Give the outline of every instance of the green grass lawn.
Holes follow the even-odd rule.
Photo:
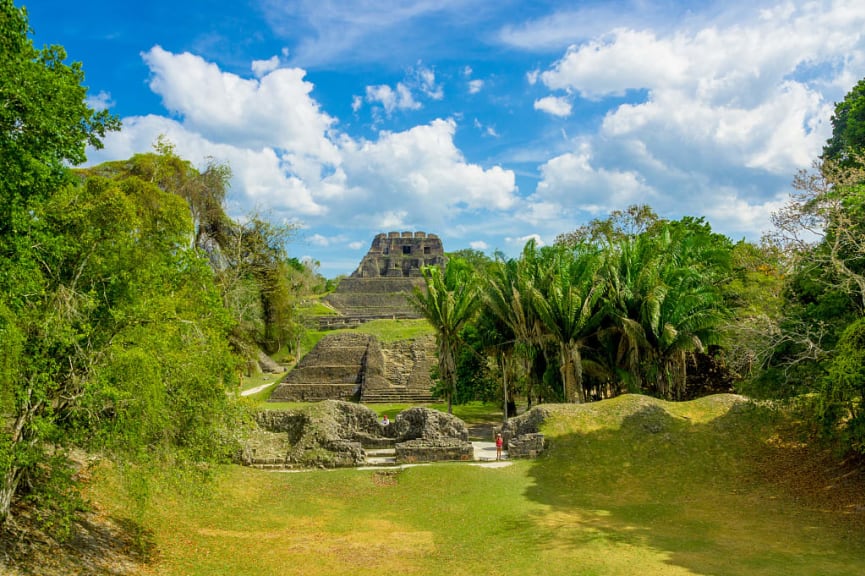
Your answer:
[[[375,336],[382,342],[389,342],[410,339],[425,335],[434,335],[434,331],[426,320],[420,319],[379,319],[366,322],[355,328],[332,330],[307,330],[304,334],[302,342],[302,349],[304,353],[310,351],[325,335],[345,332],[371,334]]]
[[[412,339],[426,335],[434,335],[435,333],[429,323],[423,319],[395,319],[391,320],[383,319],[379,319],[363,323],[351,331],[374,335],[382,342],[391,342],[401,340]]]
[[[144,519],[144,528],[157,552],[148,573],[164,575],[339,575],[343,574],[488,575],[533,574],[556,575],[865,575],[865,544],[861,492],[852,491],[843,501],[826,497],[825,489],[842,490],[845,481],[811,468],[806,489],[786,481],[788,475],[807,468],[803,445],[778,433],[785,420],[763,408],[741,408],[724,395],[676,405],[633,395],[583,406],[557,406],[546,430],[550,448],[543,457],[502,468],[485,468],[462,463],[428,465],[396,470],[319,470],[296,473],[264,472],[233,466],[222,469],[209,495],[185,499],[169,491],[159,497]],[[119,517],[125,512],[108,474],[97,485],[99,500]]]

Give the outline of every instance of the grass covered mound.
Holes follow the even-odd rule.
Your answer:
[[[142,574],[236,575],[441,574],[650,575],[857,575],[865,573],[865,480],[858,468],[846,466],[801,438],[795,422],[781,411],[726,394],[678,404],[631,395],[582,406],[547,405],[544,431],[550,447],[541,458],[495,469],[460,463],[420,466],[397,470],[353,470],[272,473],[227,466],[205,495],[184,498],[169,490],[159,495],[142,521],[147,546],[154,551]],[[94,495],[112,518],[125,519],[124,500],[109,469],[92,486]]]

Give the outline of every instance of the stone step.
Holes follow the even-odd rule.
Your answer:
[[[438,400],[434,396],[427,394],[417,393],[419,394],[362,394],[361,402],[365,404],[388,403],[408,403],[425,404],[434,403]]]
[[[390,457],[371,457],[366,459],[366,465],[371,466],[392,466],[396,465],[396,456]]]
[[[422,396],[433,397],[430,391],[426,390],[410,389],[395,390],[363,390],[362,394],[365,397],[375,397]]]
[[[391,466],[396,464],[396,453],[395,448],[382,448],[378,449],[369,449],[365,450],[365,460],[367,465],[372,466]]]
[[[365,449],[364,452],[367,457],[378,457],[395,456],[395,447],[391,447],[389,448],[385,448]]]
[[[313,366],[305,366],[295,367],[285,381],[293,382],[330,384],[337,383],[357,383],[359,376],[358,371],[359,367],[355,365],[335,365],[320,364]]]

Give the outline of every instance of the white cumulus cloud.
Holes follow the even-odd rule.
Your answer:
[[[251,67],[256,77],[261,77],[279,68],[280,60],[278,56],[274,55],[270,59],[264,60],[256,60],[252,62]]]
[[[403,132],[381,132],[376,141],[343,139],[341,143],[343,154],[342,167],[349,182],[363,193],[368,202],[353,206],[353,214],[346,217],[365,218],[371,213],[391,226],[401,227],[431,223],[441,225],[444,217],[453,217],[462,212],[474,210],[508,210],[516,204],[514,172],[495,166],[486,168],[467,162],[453,141],[457,124],[452,120],[435,120],[429,124],[418,126]],[[393,207],[404,207],[400,211]]]
[[[499,166],[483,166],[467,161],[454,142],[457,126],[454,120],[437,120],[399,132],[381,131],[376,139],[356,139],[338,130],[334,119],[325,113],[311,96],[312,86],[301,69],[277,68],[258,78],[246,78],[221,70],[218,66],[190,53],[174,54],[156,46],[142,56],[151,70],[150,86],[162,99],[174,117],[153,115],[123,118],[123,129],[106,137],[104,150],[91,152],[90,161],[94,163],[148,151],[158,136],[164,135],[175,144],[178,154],[195,162],[211,157],[232,166],[230,208],[238,212],[254,210],[311,223],[333,222],[340,226],[379,230],[422,229],[440,230],[450,220],[468,212],[506,212],[517,203],[514,173]],[[381,102],[406,105],[411,100],[409,92],[380,87],[370,92]],[[333,247],[339,235],[313,232],[307,240],[314,246]],[[429,88],[436,85],[431,69],[420,76]]]
[[[385,112],[389,115],[398,109],[403,110],[415,110],[421,108],[421,104],[415,100],[409,88],[402,83],[398,83],[395,90],[387,85],[366,86],[366,101],[370,103],[379,104],[384,108]]]
[[[642,201],[672,215],[691,214],[708,215],[726,231],[758,237],[756,230],[768,228],[768,217],[796,170],[809,165],[819,154],[832,129],[828,122],[835,104],[865,72],[865,3],[852,0],[824,2],[780,2],[763,9],[741,7],[708,23],[695,17],[680,26],[655,27],[618,24],[570,46],[559,59],[536,77],[544,87],[602,105],[611,102],[597,132],[581,134],[568,153],[560,153],[539,167],[541,177],[524,218],[546,214],[555,219],[555,208],[592,214]]]
[[[571,115],[572,106],[569,100],[565,97],[548,96],[539,99],[534,102],[534,108],[552,115],[560,117],[566,117]]]

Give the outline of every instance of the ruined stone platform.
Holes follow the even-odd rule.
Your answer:
[[[269,401],[301,401],[312,402],[326,399],[353,400],[369,403],[429,403],[435,400],[432,393],[433,382],[430,376],[431,367],[435,361],[434,338],[430,336],[381,344],[373,335],[356,333],[327,334],[285,377],[272,394]]]

